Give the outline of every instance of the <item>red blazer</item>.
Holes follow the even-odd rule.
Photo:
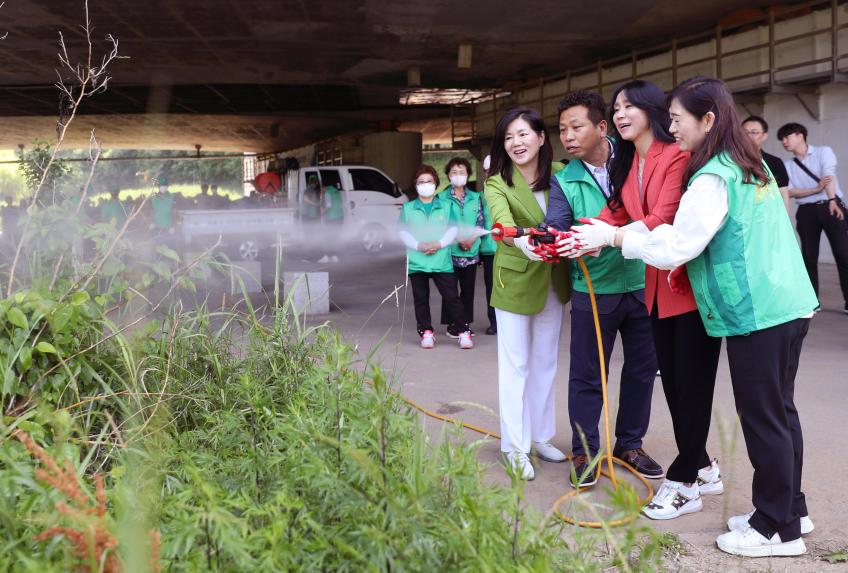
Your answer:
[[[642,221],[650,231],[659,225],[673,223],[682,193],[681,184],[683,173],[690,159],[690,154],[680,150],[676,143],[670,144],[655,140],[648,152],[643,170],[644,201],[640,201],[638,181],[638,155],[634,155],[633,162],[622,190],[623,207],[613,211],[607,205],[598,218],[620,227],[632,221]],[[696,310],[697,306],[691,292],[685,296],[673,294],[668,284],[668,272],[646,264],[645,301],[650,314],[656,299],[659,318],[665,318]]]

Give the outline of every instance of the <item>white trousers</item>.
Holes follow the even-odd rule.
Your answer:
[[[530,453],[531,442],[548,442],[556,433],[554,387],[564,306],[551,288],[544,308],[540,313],[533,315],[522,315],[496,308],[498,331],[498,359],[499,405],[501,436],[501,448],[503,452],[517,451]]]

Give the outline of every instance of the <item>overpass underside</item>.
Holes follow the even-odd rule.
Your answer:
[[[589,6],[564,4],[558,0],[540,0],[518,17],[507,17],[514,4],[503,0],[385,2],[332,0],[310,2],[277,0],[181,2],[165,0],[87,0],[96,62],[109,43],[103,41],[107,33],[120,40],[120,53],[130,59],[114,61],[108,90],[83,103],[67,144],[72,147],[86,146],[92,127],[105,147],[162,148],[268,152],[296,148],[344,135],[396,130],[424,131],[424,143],[474,141],[469,107],[442,104],[406,105],[417,98],[404,97],[404,89],[515,91],[518,84],[619,55],[623,46],[639,49],[651,46],[671,31],[692,35],[727,17],[738,20],[740,10],[763,14],[765,6],[798,4],[792,0],[709,0],[681,5],[679,0],[597,0]],[[40,139],[54,139],[59,97],[53,85],[57,77],[57,33],[61,31],[72,62],[84,61],[88,38],[79,25],[85,21],[85,1],[20,0],[5,5],[0,13],[0,35],[9,32],[0,45],[0,147],[13,148]],[[543,99],[559,97],[567,85],[546,87]]]

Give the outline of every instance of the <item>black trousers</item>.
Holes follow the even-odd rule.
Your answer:
[[[458,286],[459,297],[462,303],[466,322],[470,324],[473,320],[474,310],[474,303],[477,269],[477,265],[472,265],[467,267],[454,267],[453,277]],[[449,325],[455,324],[452,319],[450,310],[445,298],[442,298],[441,323]],[[461,323],[456,326],[463,327]]]
[[[800,537],[800,518],[808,513],[801,485],[803,458],[803,442],[801,425],[794,401],[795,380],[803,341],[809,327],[810,319],[797,319],[787,323],[739,336],[727,337],[727,350],[734,397],[749,457],[754,469],[752,495],[755,512],[749,520],[750,525],[767,538],[778,532],[782,541],[790,541]]]
[[[721,347],[721,338],[708,337],[698,310],[678,315],[660,319],[655,305],[651,317],[652,333],[664,392],[671,416],[678,455],[666,471],[666,476],[669,480],[687,483],[695,483],[699,469],[710,465],[710,459],[706,447],[711,418],[715,382]]]
[[[412,289],[415,313],[418,331],[420,335],[426,330],[433,330],[430,308],[430,280],[432,279],[443,300],[447,305],[449,314],[452,318],[455,324],[466,325],[463,306],[457,291],[456,280],[453,273],[409,273],[409,279]]]
[[[496,327],[497,325],[495,309],[491,305],[491,298],[493,287],[493,277],[494,255],[487,255],[483,254],[481,257],[484,273],[484,281],[486,290],[487,312],[490,326]]]
[[[621,334],[624,357],[624,363],[621,373],[618,414],[615,423],[615,436],[614,453],[642,447],[642,440],[649,426],[653,386],[657,368],[649,318],[642,293],[598,295],[599,319],[607,372],[617,333]],[[572,296],[570,362],[568,389],[568,409],[572,435],[572,453],[595,456],[601,448],[598,427],[603,405],[600,371],[594,321],[588,297],[585,293],[574,292]],[[581,437],[581,431],[590,450],[586,452]]]
[[[818,262],[821,232],[824,231],[832,250],[837,267],[838,275],[844,302],[848,305],[848,218],[841,220],[830,214],[828,204],[799,204],[796,215],[797,229],[800,237],[803,260],[813,287],[818,296],[819,291],[818,272]]]

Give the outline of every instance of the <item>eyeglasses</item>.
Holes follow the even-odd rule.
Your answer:
[[[746,130],[746,134],[750,136],[757,136],[762,134],[765,132],[758,130]]]

